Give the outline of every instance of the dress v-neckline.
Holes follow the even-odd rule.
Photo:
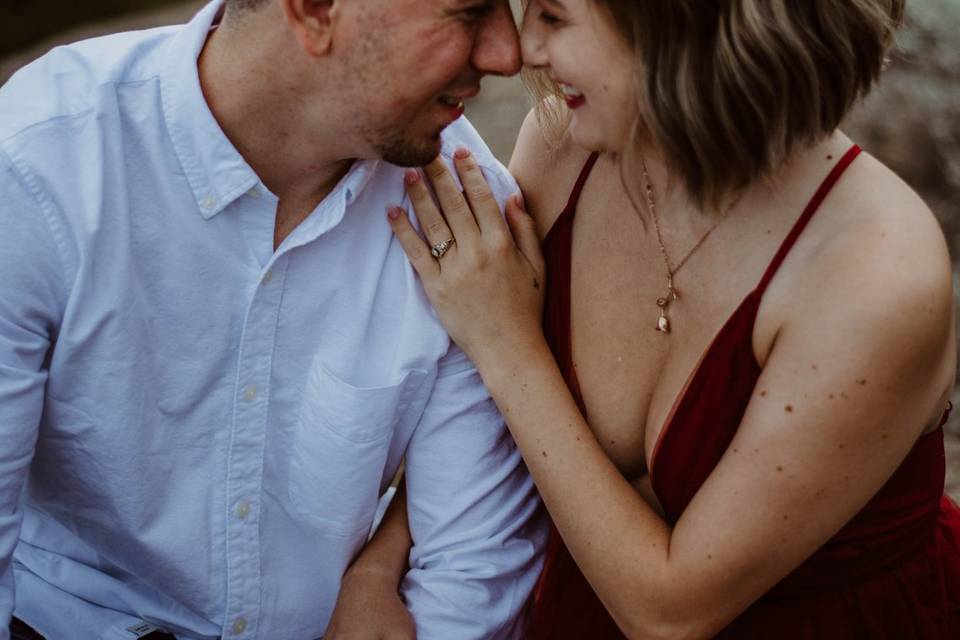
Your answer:
[[[753,304],[753,315],[749,324],[749,333],[752,338],[757,310],[767,287],[801,233],[844,172],[861,152],[860,147],[854,143],[834,166],[822,182],[780,245],[756,287],[750,291],[715,333],[688,375],[684,384],[674,399],[659,432],[648,461],[644,449],[644,459],[651,482],[660,450],[670,433],[677,414],[686,405],[689,387],[707,370],[703,366],[710,358],[722,336],[734,325],[734,321]],[[566,241],[572,244],[572,227],[580,195],[599,154],[593,153],[587,160],[566,206],[544,237],[543,244],[551,243],[563,228],[566,232]],[[567,381],[573,395],[587,420],[587,412],[572,356],[571,301],[570,290],[573,278],[568,275],[566,282],[566,306],[563,320],[570,363],[563,363],[568,370]],[[751,354],[754,364],[759,368],[751,345]],[[568,247],[569,259],[572,263],[572,250]]]
[[[740,314],[746,309],[748,304],[754,301],[761,293],[759,286],[747,294],[737,307],[715,333],[707,346],[702,352],[693,368],[688,375],[683,386],[675,397],[661,427],[647,463],[647,471],[652,483],[654,470],[657,460],[657,455],[670,430],[676,415],[687,399],[687,393],[690,387],[705,370],[703,366],[711,355],[718,341],[731,326]],[[751,322],[751,329],[755,323]],[[754,360],[756,363],[756,357],[754,353]],[[758,306],[760,300],[756,300]]]

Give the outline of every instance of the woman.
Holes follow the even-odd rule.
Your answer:
[[[929,211],[905,184],[836,129],[849,110],[874,84],[903,0],[744,0],[706,4],[687,0],[534,0],[526,12],[522,37],[525,64],[547,75],[566,102],[567,120],[559,138],[551,137],[548,116],[527,118],[511,166],[527,199],[509,203],[505,226],[468,152],[455,156],[467,201],[439,162],[427,168],[441,206],[436,208],[419,173],[408,174],[408,190],[427,240],[420,239],[401,210],[391,210],[389,220],[451,335],[474,361],[512,431],[556,526],[531,614],[530,638],[912,638],[955,638],[960,631],[960,511],[942,495],[944,470],[942,432],[956,367],[950,263],[942,233]],[[355,626],[357,593],[393,601],[404,551],[402,509],[395,509],[389,523],[349,574],[330,634]]]

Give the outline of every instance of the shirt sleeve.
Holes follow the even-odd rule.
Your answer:
[[[414,543],[410,555],[410,568],[401,589],[416,622],[419,640],[522,638],[525,608],[540,571],[548,521],[521,456],[474,366],[460,349],[454,345],[440,363],[435,388],[408,448],[406,477],[410,528]],[[500,163],[481,162],[482,169],[501,208],[518,186]]]
[[[63,265],[46,216],[36,196],[8,157],[0,150],[0,444],[0,529],[0,639],[6,639],[15,600],[12,567],[12,554],[18,540],[21,520],[20,500],[23,484],[35,449],[47,377],[45,363],[61,313],[61,302],[65,290]]]
[[[408,448],[406,477],[410,528],[414,544],[410,553],[410,569],[401,588],[416,623],[419,640],[520,638],[522,631],[522,614],[540,570],[547,527],[538,496],[519,453],[471,361],[454,345],[441,363],[434,391]]]

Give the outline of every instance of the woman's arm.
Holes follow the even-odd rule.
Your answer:
[[[407,560],[411,543],[407,520],[405,483],[401,482],[375,534],[345,574],[330,623],[324,636],[325,640],[412,640],[416,637],[413,619],[399,595],[399,586],[407,569]]]
[[[549,144],[541,127],[536,111],[531,109],[523,121],[508,168],[520,187],[525,201],[525,211],[534,219],[539,239],[545,237],[565,206],[568,194],[564,190],[551,188],[558,184],[574,184],[590,153],[573,146],[567,133],[560,139]]]
[[[953,375],[952,299],[949,262],[943,238],[924,206],[910,194],[884,194],[881,206],[911,213],[897,223],[888,215],[869,237],[834,242],[803,275],[808,284],[794,292],[793,304],[776,334],[756,391],[731,446],[672,531],[639,496],[602,451],[570,395],[539,328],[543,266],[532,223],[515,201],[507,207],[508,230],[484,193],[484,184],[469,155],[460,153],[457,162],[469,207],[441,165],[427,167],[457,247],[442,259],[442,272],[403,215],[391,214],[391,222],[447,328],[476,364],[508,423],[554,521],[579,566],[619,625],[633,637],[706,637],[718,631],[829,539],[881,488],[937,413]],[[408,186],[423,227],[447,233],[422,181],[411,175]],[[908,263],[890,258],[909,254]]]

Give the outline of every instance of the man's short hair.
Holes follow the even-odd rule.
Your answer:
[[[253,10],[259,8],[270,1],[268,0],[225,0],[226,10],[233,11],[240,11]]]

